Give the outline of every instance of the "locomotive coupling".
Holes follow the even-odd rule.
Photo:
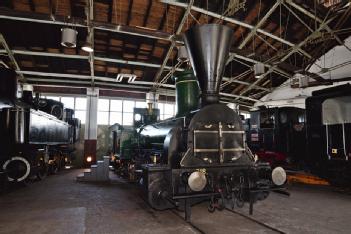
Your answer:
[[[205,172],[201,171],[196,171],[191,173],[188,179],[188,184],[191,190],[198,192],[203,190],[205,187],[207,183],[207,180]]]
[[[272,180],[275,185],[279,186],[283,185],[286,181],[287,177],[286,172],[282,167],[277,167],[273,169],[272,174]]]

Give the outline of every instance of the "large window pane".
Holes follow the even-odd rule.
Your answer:
[[[123,103],[123,112],[133,112],[134,108],[134,106],[135,102],[133,101],[128,101],[124,100]]]
[[[110,125],[112,125],[116,123],[118,123],[122,125],[122,112],[110,112]]]
[[[99,99],[98,102],[98,111],[109,111],[109,99]]]
[[[76,98],[75,102],[75,106],[76,110],[86,110],[87,101],[86,98]]]
[[[77,118],[82,121],[80,122],[83,124],[85,124],[86,116],[86,111],[77,111],[76,109],[75,114],[75,118]]]
[[[65,108],[69,108],[74,109],[74,98],[72,97],[63,97],[62,96],[61,101],[64,105]]]
[[[133,125],[133,113],[123,113],[123,125]]]
[[[111,104],[110,109],[112,111],[117,111],[122,112],[122,100],[111,100]]]
[[[146,108],[147,106],[146,102],[145,101],[143,102],[138,101],[135,103],[135,107],[140,108]]]
[[[164,114],[169,115],[173,115],[174,113],[174,105],[172,104],[165,104],[164,107]]]
[[[164,113],[164,104],[162,103],[158,103],[158,108],[160,111],[160,112],[161,117]]]
[[[47,99],[52,99],[53,100],[60,101],[60,97],[54,96],[46,96]]]
[[[98,112],[97,117],[97,121],[98,125],[106,125],[110,124],[108,122],[109,112]]]

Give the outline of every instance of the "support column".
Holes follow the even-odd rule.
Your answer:
[[[95,88],[87,88],[87,96],[86,119],[84,139],[84,165],[89,166],[96,163],[96,159],[97,139],[97,113],[99,93],[99,89]]]

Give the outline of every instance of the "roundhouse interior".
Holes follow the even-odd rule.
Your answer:
[[[0,7],[0,233],[254,233],[350,233],[351,179],[351,2],[346,0],[50,0],[2,0]]]

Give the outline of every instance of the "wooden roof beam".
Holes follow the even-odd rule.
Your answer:
[[[167,64],[168,60],[171,55],[174,48],[176,44],[175,40],[172,40],[169,48],[161,66],[154,79],[155,83],[158,83],[161,79],[162,74],[164,70],[164,68]],[[188,17],[191,12],[190,12],[194,3],[194,0],[190,0],[188,4],[186,9],[175,33],[175,35],[179,35],[182,31],[184,24],[185,24]],[[154,86],[153,89],[157,89],[157,86]]]

